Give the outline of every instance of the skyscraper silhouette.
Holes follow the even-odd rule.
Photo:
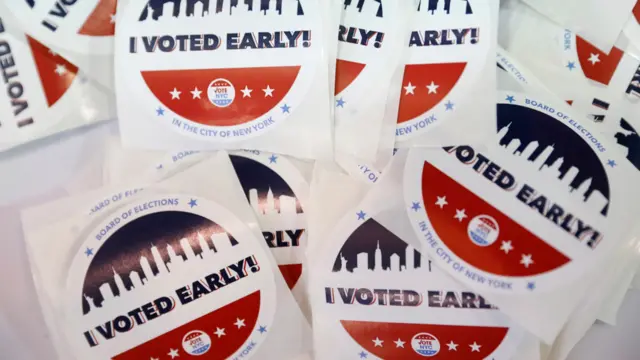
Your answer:
[[[537,171],[559,179],[561,183],[567,186],[567,190],[573,194],[579,197],[591,207],[599,211],[603,211],[608,205],[608,199],[599,191],[593,188],[593,177],[585,178],[581,176],[580,171],[577,167],[571,166],[567,169],[562,171],[565,160],[563,156],[555,156],[555,144],[545,146],[541,152],[539,151],[540,147],[540,143],[536,141],[529,142],[521,153],[518,149],[522,148],[522,141],[510,135],[511,123],[498,130],[499,142],[511,154],[525,158],[531,166]],[[537,156],[533,155],[538,152]]]
[[[620,124],[621,128],[627,132],[618,132],[615,136],[617,143],[627,148],[627,154],[626,158],[640,171],[640,137],[637,131],[633,128],[629,122],[624,119],[621,119]]]
[[[144,281],[138,271],[133,270],[124,278],[112,267],[114,289],[109,281],[99,285],[99,290],[102,299],[99,303],[95,302],[93,297],[83,293],[83,301],[87,305],[85,309],[87,313],[98,308],[102,308],[111,301],[117,298],[121,298],[134,291],[140,289],[155,279],[161,279],[169,275],[170,273],[182,270],[187,271],[186,263],[190,261],[206,261],[217,253],[223,252],[235,245],[238,242],[233,242],[227,233],[220,233],[212,234],[210,238],[215,247],[215,253],[209,244],[199,232],[198,234],[198,243],[201,249],[200,256],[196,256],[188,238],[182,238],[179,242],[179,247],[183,250],[184,256],[178,254],[172,245],[167,245],[166,249],[168,256],[168,261],[163,260],[158,249],[155,245],[151,245],[151,253],[155,264],[158,269],[158,273],[154,274],[149,264],[149,260],[144,256],[140,257],[139,261],[144,277]],[[128,287],[124,284],[126,279],[132,285]],[[115,290],[118,294],[113,294]]]
[[[182,16],[191,17],[202,17],[219,14],[229,15],[233,15],[235,8],[239,13],[254,12],[261,12],[264,14],[275,14],[282,15],[285,10],[298,15],[305,15],[300,0],[149,0],[139,17],[139,21],[144,21],[152,19],[157,21],[170,15],[175,19]],[[171,13],[168,14],[164,12],[171,6]],[[201,11],[197,11],[197,6],[201,6]]]

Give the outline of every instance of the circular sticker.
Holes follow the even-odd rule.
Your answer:
[[[432,357],[438,354],[440,350],[440,343],[436,337],[428,333],[419,333],[414,336],[411,341],[411,345],[413,350],[418,354],[425,357]]]
[[[497,240],[499,232],[499,227],[497,221],[491,217],[486,215],[478,215],[469,221],[468,227],[467,229],[470,240],[475,244],[479,246],[484,247],[491,245]]]
[[[81,54],[94,54],[107,55],[113,53],[113,38],[115,26],[117,0],[20,0],[18,1],[5,1],[4,4],[21,23],[35,38],[51,46]]]
[[[208,95],[209,99],[213,105],[224,108],[232,104],[235,99],[235,89],[232,83],[225,79],[217,79],[212,81],[208,89]]]
[[[200,356],[204,359],[226,359],[241,355],[249,359],[264,340],[273,320],[276,302],[275,282],[270,265],[269,254],[265,253],[250,230],[228,210],[205,199],[180,195],[157,195],[136,199],[105,214],[100,222],[88,230],[80,250],[73,258],[68,279],[65,318],[68,340],[78,358],[128,360]]]
[[[634,114],[637,110],[640,99],[640,60],[624,52],[619,48],[614,46],[608,54],[601,51],[581,37],[566,29],[563,33],[564,39],[563,54],[565,70],[572,74],[578,84],[584,83],[583,87],[577,86],[580,90],[575,92],[571,103],[575,106],[583,107],[589,110],[589,115],[594,122],[606,126],[605,130],[601,132],[613,135],[620,150],[627,154],[627,160],[640,171],[640,164],[639,150],[640,140],[637,135],[638,124],[634,123]],[[622,99],[627,101],[620,102],[618,96],[611,97],[618,92],[627,94]],[[589,91],[584,91],[585,86]]]
[[[338,36],[338,58],[336,64],[336,81],[335,85],[336,107],[338,109],[356,109],[360,101],[370,99],[369,90],[391,77],[394,70],[396,58],[401,52],[403,44],[396,24],[400,5],[397,1],[382,0],[380,1],[366,1],[345,3]]]
[[[211,346],[211,338],[204,332],[199,330],[195,330],[190,332],[186,334],[182,341],[182,345],[185,352],[190,355],[195,356],[203,355],[210,350]]]
[[[323,65],[322,57],[323,43],[321,11],[315,0],[277,2],[237,2],[225,1],[222,5],[206,2],[196,4],[188,2],[129,2],[118,16],[118,35],[116,39],[116,72],[127,84],[117,85],[143,109],[141,115],[169,127],[178,133],[213,142],[236,141],[261,135],[294,114],[298,114],[305,98],[313,87],[319,67]]]
[[[454,359],[511,359],[525,333],[479,294],[466,290],[442,272],[426,257],[383,225],[377,218],[390,222],[401,222],[405,215],[391,210],[376,211],[375,206],[355,209],[346,214],[319,255],[317,268],[312,275],[311,292],[314,309],[314,329],[319,357],[326,358],[422,359],[426,357]]]
[[[610,153],[600,138],[572,119],[563,103],[556,106],[520,93],[500,93],[497,124],[499,145],[482,150],[467,146],[448,147],[437,151],[411,151],[405,169],[405,203],[415,231],[434,260],[461,282],[475,289],[506,293],[529,293],[550,291],[580,277],[615,247],[619,236],[623,236],[626,213],[631,210],[620,207],[622,193],[617,191],[610,181],[621,181],[616,172],[619,160],[616,154]]]
[[[78,68],[33,38],[23,33],[16,25],[0,17],[0,56],[7,61],[3,63],[5,78],[3,91],[0,91],[0,142],[15,143],[29,140],[46,129],[59,125],[73,108],[77,107],[77,103],[88,85],[85,78],[78,75]]]
[[[307,244],[306,217],[303,209],[308,196],[308,183],[296,167],[284,156],[258,151],[239,151],[231,154],[230,158],[246,197],[254,211],[266,242],[272,253],[289,288],[293,290],[297,301],[306,296],[305,281],[300,281],[303,273],[303,264]]]
[[[481,38],[489,34],[491,21],[490,8],[490,1],[482,0],[470,0],[466,1],[431,1],[428,5],[422,2],[413,18],[409,47],[409,56],[404,72],[397,123],[396,138],[406,139],[423,133],[445,121],[456,113],[456,105],[466,97],[470,87],[477,86],[476,80],[489,60],[495,56],[489,53],[491,41]],[[424,24],[429,24],[427,29]]]

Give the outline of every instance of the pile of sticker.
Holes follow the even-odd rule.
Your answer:
[[[120,134],[106,142],[102,187],[25,210],[22,215],[27,251],[44,316],[59,359],[391,359],[564,360],[597,319],[611,325],[640,264],[637,219],[640,209],[640,133],[640,1],[551,0],[0,0],[0,67],[6,91],[0,91],[0,150],[82,125],[118,118]]]

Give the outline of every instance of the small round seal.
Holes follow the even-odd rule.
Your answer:
[[[497,221],[489,215],[478,215],[469,222],[467,231],[469,237],[474,244],[484,247],[491,245],[497,240],[499,233],[499,227]]]
[[[223,78],[219,78],[211,82],[208,88],[208,97],[211,103],[217,107],[223,108],[228,106],[232,104],[235,98],[235,88],[231,82]]]
[[[430,357],[434,356],[438,354],[440,350],[440,343],[436,337],[428,333],[417,333],[412,339],[411,342],[412,349],[418,354],[425,357]]]
[[[183,348],[185,352],[191,355],[196,356],[202,355],[209,351],[211,347],[211,340],[209,336],[205,333],[199,330],[195,330],[188,333],[183,337],[182,344]]]

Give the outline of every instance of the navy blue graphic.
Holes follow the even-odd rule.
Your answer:
[[[35,6],[35,0],[25,0],[28,5],[32,8]]]
[[[102,307],[104,302],[109,301],[111,297],[119,297],[136,288],[145,285],[156,277],[160,278],[169,273],[182,262],[191,260],[197,256],[201,258],[211,252],[221,251],[225,247],[235,246],[238,242],[217,224],[201,216],[184,212],[169,211],[150,214],[135,220],[119,229],[108,238],[92,259],[85,277],[82,296],[83,314],[87,314],[93,309]],[[216,243],[212,240],[212,236],[216,239]]]
[[[295,213],[303,213],[302,207],[298,198],[292,189],[283,178],[270,168],[257,161],[241,156],[231,155],[230,158],[239,180],[247,198],[253,207],[264,214],[284,212],[280,202],[287,200],[296,203],[290,207],[295,207]]]
[[[640,137],[638,133],[631,125],[631,124],[624,119],[621,118],[620,125],[623,131],[616,133],[615,137],[617,141],[617,143],[627,148],[628,150],[626,158],[640,171]]]
[[[376,12],[376,17],[384,18],[382,17],[384,17],[382,0],[344,0],[344,7],[345,11],[348,7],[355,5],[358,9],[359,12],[362,12],[365,5],[365,3],[370,2],[376,3],[378,7],[378,9]]]
[[[342,247],[334,263],[332,272],[347,272],[356,273],[360,272],[401,271],[413,270],[421,267],[421,254],[372,218],[369,218],[351,234]]]
[[[268,11],[274,10],[281,15],[283,10],[283,0],[148,0],[148,4],[142,12],[138,21],[144,21],[148,19],[150,14],[153,20],[158,20],[162,17],[170,14],[164,14],[165,8],[165,4],[171,4],[172,11],[170,15],[176,18],[183,16],[190,17],[201,17],[218,14],[228,9],[229,15],[232,15],[234,10],[242,6],[249,11],[261,11],[266,15]],[[300,2],[300,0],[296,0],[297,12],[298,15],[304,15],[304,11]],[[201,11],[196,13],[196,5],[200,5]]]
[[[432,15],[438,12],[443,12],[447,14],[451,14],[451,8],[453,3],[454,8],[464,8],[464,14],[474,14],[469,0],[420,0],[418,7],[419,12],[422,6],[427,6],[427,11],[431,12]],[[463,2],[465,4],[459,4]]]
[[[581,193],[585,202],[598,208],[601,213],[606,216],[610,195],[610,188],[606,172],[603,165],[589,144],[567,126],[545,113],[522,106],[509,104],[499,104],[497,126],[499,137],[499,143],[515,154],[525,158],[535,166],[538,171],[545,172],[552,174],[566,184],[568,191]]]

